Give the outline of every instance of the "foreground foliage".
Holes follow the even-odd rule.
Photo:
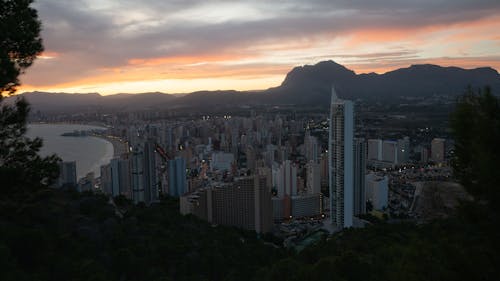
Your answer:
[[[422,225],[406,224],[379,224],[363,229],[350,230],[323,241],[312,247],[307,248],[299,254],[283,259],[271,266],[260,270],[256,280],[390,280],[498,280],[500,259],[497,254],[500,249],[500,236],[496,229],[499,219],[497,215],[488,211],[484,206],[470,205],[463,206],[460,214],[453,218]]]
[[[257,238],[255,233],[220,226],[214,227],[193,217],[179,215],[177,201],[169,199],[151,207],[133,206],[123,199],[116,210],[104,196],[49,190],[41,190],[20,202],[0,201],[0,270],[0,280],[362,280],[497,280],[500,273],[496,265],[500,263],[500,259],[497,254],[500,249],[500,234],[495,230],[500,218],[494,213],[488,212],[485,206],[473,205],[462,208],[462,212],[454,218],[432,222],[424,225],[379,223],[364,229],[353,229],[324,240],[304,250],[298,254],[275,248]],[[117,216],[117,211],[123,212],[123,217]]]
[[[0,100],[0,198],[5,197],[10,197],[29,192],[45,187],[50,186],[55,180],[59,174],[59,168],[57,164],[60,158],[55,155],[44,157],[40,156],[39,152],[42,146],[42,139],[38,138],[31,139],[26,137],[27,125],[27,120],[30,108],[25,100],[21,99],[16,101],[15,106],[6,105],[2,106]]]
[[[30,139],[25,136],[27,120],[30,108],[27,102],[23,99],[17,99],[14,105],[6,104],[3,95],[13,95],[20,84],[18,76],[31,66],[37,55],[43,51],[42,40],[40,36],[41,24],[38,18],[36,10],[30,7],[32,0],[0,0],[0,197],[12,197],[24,192],[28,192],[48,186],[53,183],[59,172],[57,164],[59,160],[58,156],[41,157],[38,153],[42,145],[41,138]]]
[[[258,269],[282,257],[285,251],[266,245],[256,238],[255,233],[224,227],[214,227],[193,217],[184,217],[178,213],[178,203],[174,200],[165,200],[160,204],[149,207],[133,206],[125,200],[119,200],[122,204],[119,208],[123,213],[123,219],[118,216],[115,209],[104,196],[66,192],[54,190],[41,190],[19,202],[0,201],[0,227],[3,231],[0,240],[0,280],[250,280]]]
[[[1,94],[11,94],[16,91],[16,87],[20,85],[18,78],[33,62],[37,56],[43,51],[42,40],[40,36],[41,24],[38,18],[36,10],[30,7],[34,0],[0,0],[0,97],[1,101]]]
[[[499,98],[493,95],[490,88],[487,87],[483,90],[479,90],[475,93],[470,87],[467,91],[457,102],[456,109],[451,116],[451,127],[455,140],[455,156],[452,162],[455,174],[469,193],[479,200],[483,200],[490,203],[490,207],[500,209],[500,175],[499,171],[500,161],[500,102]]]

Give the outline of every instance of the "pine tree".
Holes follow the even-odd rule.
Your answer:
[[[479,200],[488,201],[491,206],[497,206],[500,199],[500,174],[498,170],[500,159],[500,100],[492,94],[490,88],[487,87],[483,90],[476,93],[470,87],[465,94],[458,100],[455,111],[451,114],[451,126],[455,141],[454,158],[452,164],[454,169],[454,173],[469,193]]]
[[[29,104],[22,98],[17,98],[14,105],[6,105],[4,101],[4,95],[13,95],[16,91],[16,87],[20,85],[18,78],[33,62],[36,57],[43,51],[42,40],[40,36],[41,25],[35,9],[30,7],[32,0],[0,0],[0,129],[0,196],[8,196],[13,193],[29,191],[42,187],[49,186],[59,174],[57,163],[60,159],[56,156],[42,157],[38,154],[43,142],[40,138],[30,139],[25,136],[27,129],[27,120],[30,109]]]

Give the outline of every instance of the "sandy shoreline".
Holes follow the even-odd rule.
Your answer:
[[[113,157],[119,157],[124,154],[129,152],[128,151],[128,146],[126,142],[117,137],[102,135],[94,135],[94,136],[105,140],[109,142],[113,145],[113,149],[114,153],[113,152]]]

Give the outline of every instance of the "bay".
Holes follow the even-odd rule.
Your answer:
[[[96,177],[100,176],[100,166],[108,164],[113,156],[113,145],[109,142],[101,138],[90,136],[81,137],[65,136],[61,136],[61,134],[76,131],[98,129],[106,129],[101,127],[87,125],[67,124],[28,124],[27,136],[31,138],[35,137],[39,137],[43,139],[43,145],[40,154],[44,156],[50,155],[55,153],[64,161],[76,161],[77,179],[81,178],[90,172],[94,172]]]

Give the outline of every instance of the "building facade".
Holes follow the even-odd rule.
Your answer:
[[[354,197],[353,208],[354,206],[353,214],[358,215],[366,213],[366,205],[365,186],[367,147],[365,140],[361,138],[354,139]]]
[[[353,102],[346,100],[342,100],[338,98],[333,87],[330,108],[329,137],[328,149],[329,157],[329,183],[330,205],[330,217],[333,225],[338,228],[351,227],[353,223],[353,170],[354,164],[353,149],[354,127],[354,115]]]
[[[434,138],[431,143],[431,160],[441,163],[444,162],[445,158],[445,139],[439,138]]]
[[[369,160],[373,160],[382,161],[382,140],[380,139],[368,139],[367,143],[368,147],[368,158]]]
[[[253,176],[236,178],[234,182],[215,184],[208,188],[200,189],[192,193],[181,196],[180,201],[180,209],[182,214],[192,214],[202,219],[214,224],[228,225],[256,231],[258,233],[265,233],[271,231],[273,220],[273,206],[271,200],[271,194],[265,177],[255,175]]]
[[[184,158],[180,157],[176,157],[175,159],[168,161],[168,173],[169,191],[169,195],[174,197],[178,197],[182,195],[187,191],[186,174],[186,162]]]
[[[157,176],[157,170],[155,150],[155,143],[151,140],[144,141],[141,141],[134,145],[132,151],[131,165],[132,175],[132,198],[135,203],[143,202],[148,205],[159,200],[159,193],[160,183]]]
[[[59,171],[60,173],[57,182],[57,187],[72,188],[76,188],[77,184],[76,166],[76,162],[74,161],[67,161],[63,162],[59,162]]]

